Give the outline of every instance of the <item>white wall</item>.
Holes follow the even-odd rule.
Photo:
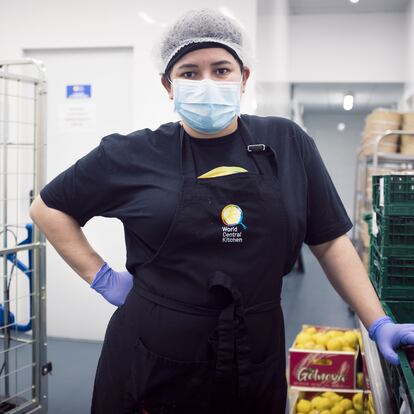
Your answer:
[[[304,122],[308,132],[314,139],[334,183],[343,202],[348,214],[352,221],[353,215],[356,163],[356,156],[360,143],[361,132],[364,126],[367,113],[363,112],[329,112],[305,111],[304,116]],[[346,124],[346,129],[342,132],[337,131],[337,126],[340,121]]]
[[[257,60],[257,74],[256,81],[257,101],[258,105],[257,110],[257,115],[275,115],[279,116],[290,117],[290,88],[288,68],[289,56],[289,21],[290,21],[288,0],[279,0],[271,3],[267,0],[258,0],[258,13],[256,46]]]
[[[403,82],[405,78],[407,45],[406,38],[407,21],[405,13],[385,14],[364,13],[366,14],[318,15],[291,15],[290,32],[290,38],[291,46],[289,76],[291,82]]]
[[[168,24],[190,9],[206,7],[218,9],[224,8],[230,11],[232,15],[243,23],[253,45],[255,44],[256,21],[256,1],[240,2],[233,0],[181,0],[177,2],[147,2],[143,0],[107,0],[103,2],[98,0],[62,2],[50,0],[40,0],[29,2],[22,0],[1,0],[0,5],[0,59],[21,57],[23,48],[39,48],[133,46],[135,50],[134,59],[134,128],[149,127],[156,127],[161,123],[172,120],[171,102],[167,99],[152,61],[150,49],[163,30],[162,23]],[[157,22],[153,24],[146,23],[137,15],[142,11]],[[245,95],[246,110],[250,109],[252,98],[249,93]],[[254,90],[253,83],[249,90]]]
[[[410,0],[409,8],[407,14],[407,40],[406,57],[407,55],[406,64],[406,84],[404,100],[405,105],[404,110],[414,110],[414,0]]]

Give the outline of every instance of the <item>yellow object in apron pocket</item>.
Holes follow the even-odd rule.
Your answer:
[[[241,167],[233,166],[221,166],[213,169],[203,174],[196,178],[211,178],[215,177],[228,175],[237,173],[248,172],[247,170]]]

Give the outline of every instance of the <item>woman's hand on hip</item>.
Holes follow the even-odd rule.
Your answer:
[[[118,307],[124,303],[127,296],[133,285],[133,276],[128,272],[115,272],[105,261],[104,263],[95,276],[90,286],[93,289],[99,293],[110,303]]]

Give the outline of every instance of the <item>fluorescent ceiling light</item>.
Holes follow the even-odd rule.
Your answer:
[[[155,21],[151,18],[144,12],[139,12],[138,15],[141,19],[145,21],[146,23],[151,24],[155,23]]]
[[[337,128],[337,130],[342,132],[343,131],[344,131],[346,127],[345,123],[341,122],[342,123],[338,123]]]
[[[354,104],[354,97],[351,93],[347,93],[344,97],[343,102],[343,108],[348,111],[352,109]]]
[[[355,4],[359,2],[359,0],[350,0],[351,3]]]
[[[239,22],[235,16],[228,8],[224,6],[220,6],[219,9],[220,12],[229,18],[236,21],[243,29],[244,27],[244,26],[240,21]]]

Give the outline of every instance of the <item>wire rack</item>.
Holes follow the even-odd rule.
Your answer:
[[[45,183],[45,128],[46,90],[45,71],[41,62],[31,59],[20,60],[0,61],[0,413],[47,413],[47,375],[51,370],[51,364],[46,361],[47,354],[45,306],[46,298],[45,262],[45,237],[30,223],[29,208],[32,200]]]

